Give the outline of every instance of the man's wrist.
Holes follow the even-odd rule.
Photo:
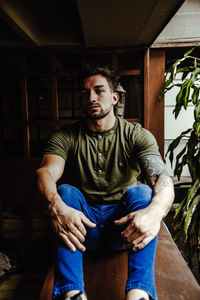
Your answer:
[[[48,212],[51,217],[56,214],[58,214],[63,211],[62,210],[63,205],[65,205],[60,196],[58,195],[60,194],[56,194],[52,195],[48,201],[47,208]]]
[[[166,210],[157,203],[157,201],[154,202],[153,200],[148,207],[149,212],[152,216],[152,217],[157,219],[161,221],[163,221],[161,220],[165,217],[166,213]]]

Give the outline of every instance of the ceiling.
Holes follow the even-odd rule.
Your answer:
[[[154,42],[152,46],[155,47],[185,47],[200,46],[200,0],[186,0],[182,6],[175,15],[170,21],[158,37]]]
[[[0,0],[0,47],[53,47],[130,47],[142,47],[150,46],[180,7],[184,0],[104,0],[13,0]]]

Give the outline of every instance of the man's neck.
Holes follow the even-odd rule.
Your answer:
[[[88,129],[94,132],[101,132],[106,131],[112,128],[114,128],[113,127],[115,123],[115,115],[113,114],[111,114],[102,119],[96,120],[94,120],[86,119],[86,122]]]

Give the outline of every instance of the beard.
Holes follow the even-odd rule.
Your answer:
[[[86,108],[83,110],[85,115],[86,115],[86,118],[90,120],[99,120],[105,118],[110,112],[112,108],[112,106],[108,107],[110,108],[104,109],[98,104],[95,104],[95,105],[95,106],[100,108],[100,110],[96,111],[97,110],[93,110],[89,107],[92,107],[94,104],[90,105],[92,104],[88,104]]]

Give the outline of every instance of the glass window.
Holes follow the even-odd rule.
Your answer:
[[[23,157],[24,155],[24,142],[23,138],[22,129],[20,126],[9,125],[8,127],[7,125],[0,128],[0,137],[1,141],[0,154],[1,157],[12,157],[10,156],[19,157]]]
[[[28,54],[26,57],[26,68],[28,72],[50,72],[51,70],[51,58],[49,55],[43,54]]]
[[[51,86],[51,82],[50,78],[44,77],[40,78],[31,78],[27,80],[28,94],[29,114],[29,116],[30,120],[39,119],[52,119],[52,101]]]
[[[103,67],[108,66],[111,70],[112,68],[112,54],[110,53],[89,53],[87,56],[87,64],[91,65],[92,66],[101,66]]]
[[[118,69],[121,70],[127,70],[143,68],[143,56],[144,58],[143,52],[134,52],[130,53],[119,53],[118,56]]]
[[[4,53],[0,53],[0,70],[1,74],[3,71],[6,75],[6,73],[16,72],[16,73],[20,71],[20,58],[18,54],[14,53],[10,54]]]
[[[0,79],[0,119],[3,120],[20,120],[21,118],[21,97],[20,84],[20,80],[18,79],[8,79],[10,80],[4,79]]]
[[[58,93],[59,113],[59,119],[79,118],[82,116],[80,104],[80,97],[79,90],[76,77],[63,77],[58,79],[57,83],[58,87]]]
[[[126,92],[125,113],[125,118],[141,118],[142,120],[143,104],[143,81],[141,76],[122,76],[119,80],[119,81],[123,87]]]
[[[67,54],[57,54],[56,59],[56,69],[59,71],[66,71],[75,70],[79,71],[81,67],[82,61],[82,55],[79,53],[71,53]]]
[[[30,152],[31,156],[41,157],[46,143],[51,132],[53,132],[53,128],[52,125],[34,125],[30,126]]]

